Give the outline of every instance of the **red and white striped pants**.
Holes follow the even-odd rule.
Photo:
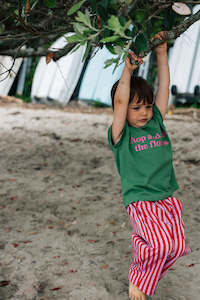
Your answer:
[[[129,280],[141,290],[145,295],[153,295],[159,280],[164,276],[167,271],[175,262],[179,257],[191,253],[190,249],[186,244],[184,233],[184,225],[182,217],[182,205],[180,201],[174,197],[170,197],[166,199],[154,202],[150,201],[142,201],[131,203],[127,208],[127,209],[133,229],[134,233],[132,236],[132,248],[134,260],[130,267]]]

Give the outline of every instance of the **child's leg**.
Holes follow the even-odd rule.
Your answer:
[[[171,211],[171,215],[168,217],[171,217],[172,228],[173,236],[173,250],[169,256],[168,257],[164,266],[161,274],[160,279],[164,276],[170,267],[175,263],[178,258],[184,255],[191,253],[191,250],[188,245],[186,245],[184,229],[184,224],[182,216],[182,205],[180,201],[174,197],[170,197],[170,201],[171,200],[173,204],[173,208]]]
[[[164,209],[156,202],[152,202],[138,201],[140,202],[133,203],[129,205],[127,210],[135,233],[132,236],[132,243],[134,260],[131,266],[129,274],[129,280],[142,291],[145,295],[153,295],[155,291],[158,282],[167,258],[172,249],[172,232],[170,227],[166,220]]]
[[[184,234],[184,226],[182,218],[182,207],[180,201],[175,198],[171,197],[162,201],[152,202],[142,202],[132,203],[127,209],[134,231],[132,238],[132,243],[134,260],[131,266],[129,274],[129,280],[147,295],[152,295],[154,292],[157,284],[174,262],[181,256],[190,253],[191,250],[186,246]]]

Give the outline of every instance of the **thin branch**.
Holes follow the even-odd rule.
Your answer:
[[[10,17],[11,16],[6,16],[4,19],[0,20],[0,23],[2,23],[9,19]]]
[[[8,79],[8,77],[12,71],[13,72],[15,73],[13,70],[13,69],[15,62],[15,58],[13,58],[13,61],[11,67],[2,73],[0,73],[0,77],[1,76],[7,73],[7,74],[4,78],[0,80],[0,82],[4,81],[7,77]],[[5,69],[4,65],[3,66]]]
[[[34,35],[29,33],[21,33],[13,35],[8,32],[6,32],[2,34],[0,34],[0,43],[1,45],[1,41],[17,41],[32,40],[36,39],[36,40],[40,39],[44,39],[49,40],[49,41],[54,40],[59,36],[60,36],[67,33],[65,32],[69,32],[68,28],[63,28],[64,27],[60,28],[56,29],[58,30],[53,31],[38,33],[37,34],[35,33]]]
[[[13,57],[12,55],[13,59],[13,61],[11,67],[4,72],[0,74],[0,76],[1,76],[7,73],[6,77],[1,80],[0,81],[0,82],[4,80],[9,76],[11,72],[12,72],[16,73],[13,71],[13,69],[16,59],[17,52],[24,46],[25,46],[25,45],[27,41],[25,41],[16,49],[16,53]]]

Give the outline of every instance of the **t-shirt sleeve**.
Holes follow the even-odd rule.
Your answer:
[[[116,144],[113,143],[112,136],[112,125],[109,127],[108,132],[108,142],[112,150],[115,151],[122,143],[127,130],[128,124],[128,122],[126,121],[123,129],[122,132],[120,139]]]
[[[163,118],[161,113],[158,107],[154,104],[153,107],[153,113],[155,118],[158,119],[159,123],[163,123]]]
[[[165,124],[163,122],[163,118],[161,113],[158,107],[154,104],[153,109],[153,117],[155,121],[159,123],[159,124],[162,129],[162,130],[166,131]]]

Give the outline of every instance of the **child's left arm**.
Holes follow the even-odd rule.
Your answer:
[[[164,119],[166,113],[168,108],[169,93],[170,77],[168,61],[167,48],[167,44],[165,41],[164,43],[156,47],[155,50],[157,58],[158,74],[158,89],[156,94],[155,103],[156,105],[159,109],[162,115],[163,119]],[[165,38],[165,32],[161,32],[157,34],[156,34],[154,38],[162,39]]]

